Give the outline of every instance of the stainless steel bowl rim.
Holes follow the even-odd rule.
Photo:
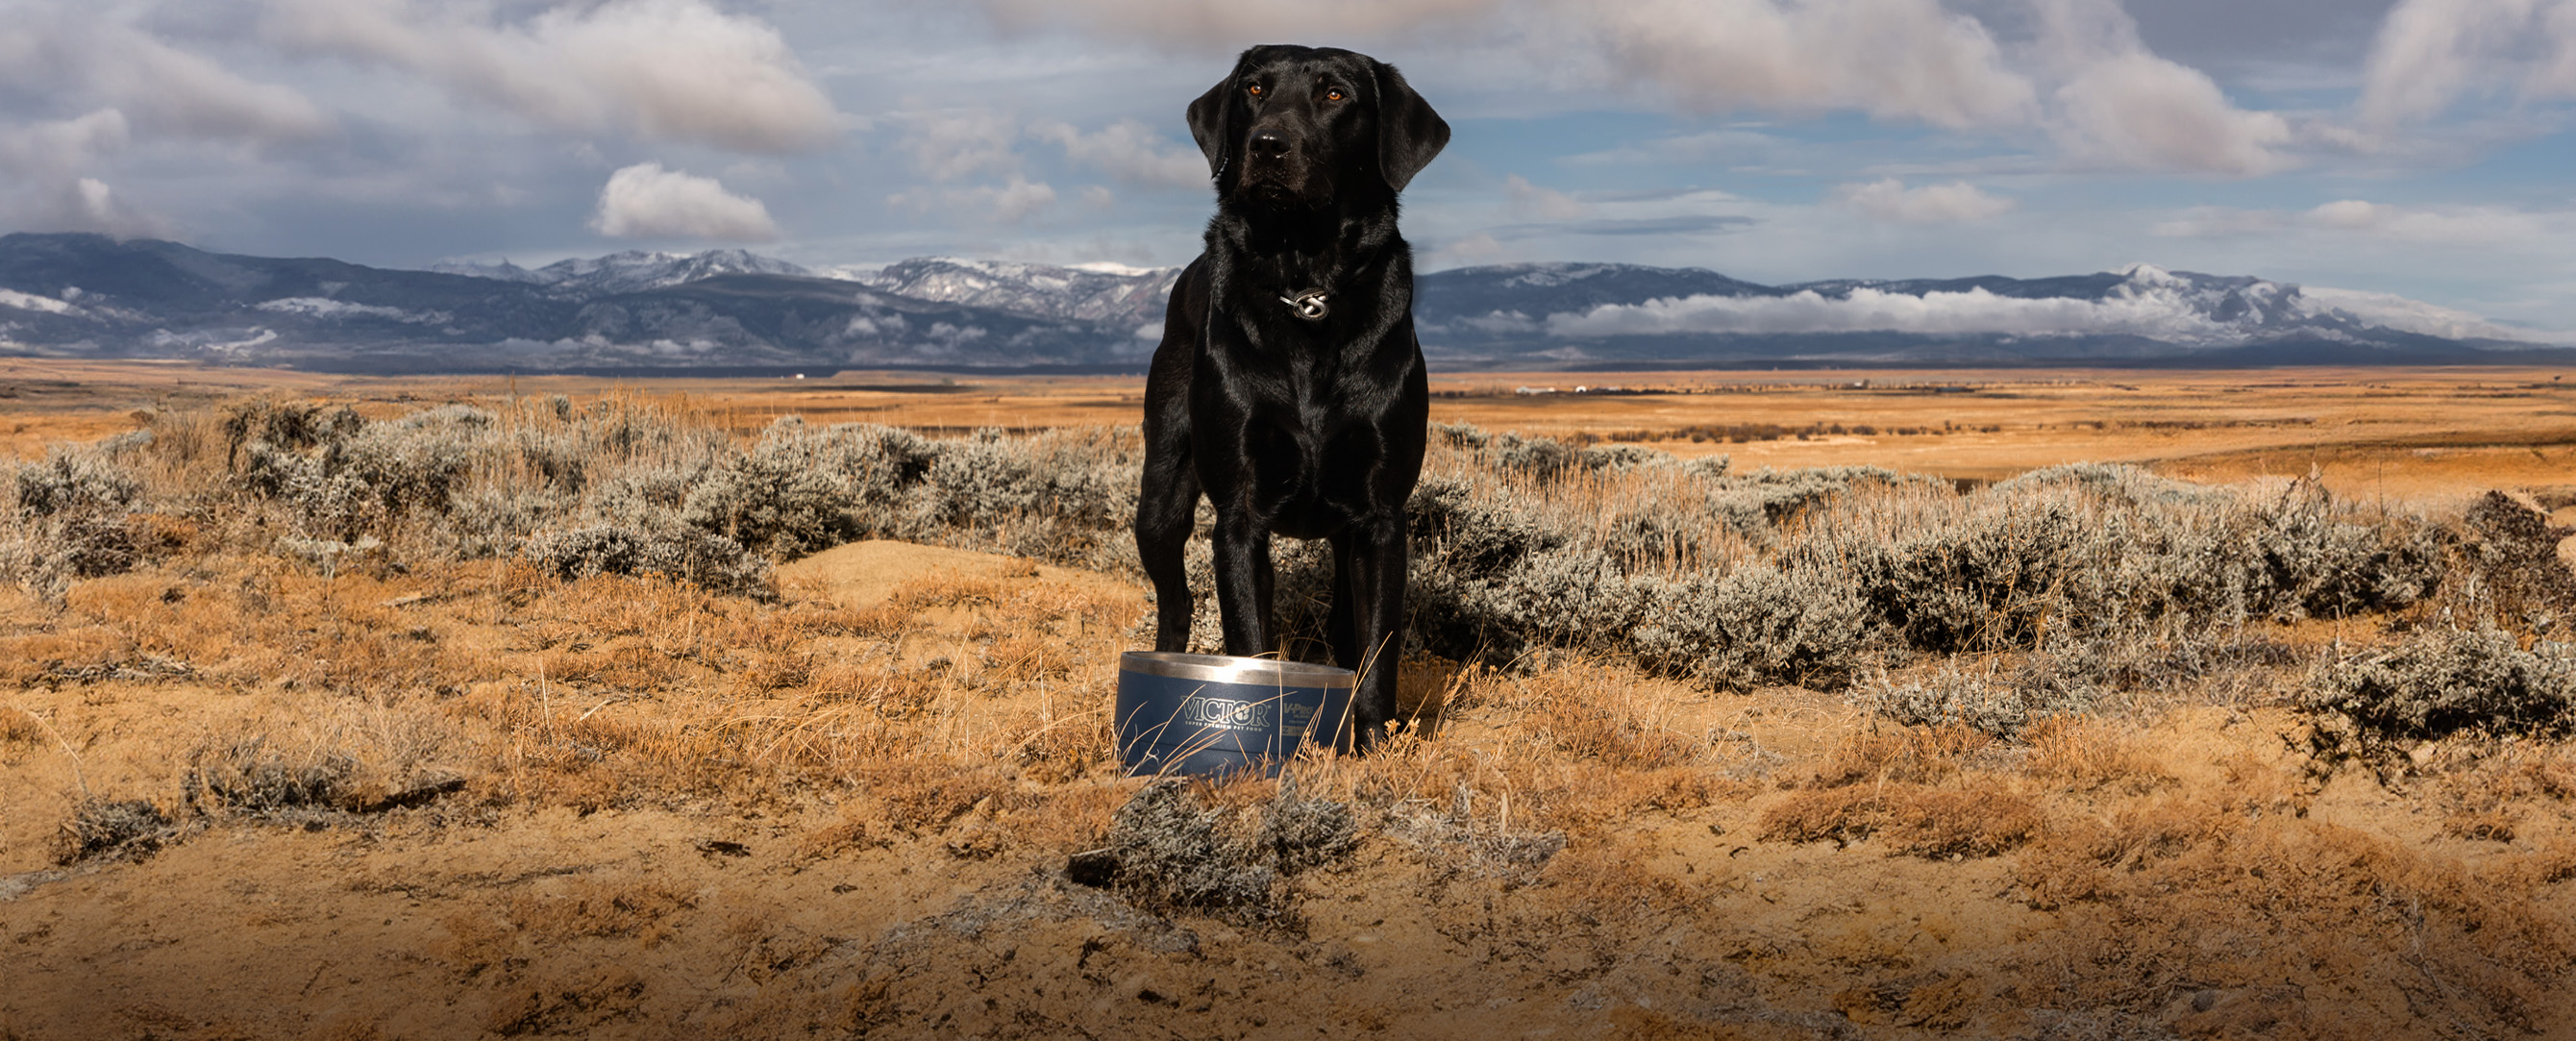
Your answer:
[[[1276,659],[1149,651],[1122,652],[1121,671],[1203,682],[1298,688],[1351,688],[1356,675],[1350,670],[1332,666]]]

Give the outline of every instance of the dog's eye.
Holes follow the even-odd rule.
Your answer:
[[[1247,91],[1249,95],[1256,98],[1261,97],[1264,93],[1264,88],[1256,83],[1247,87]]]
[[[1337,102],[1345,99],[1345,95],[1343,91],[1339,89],[1331,89],[1326,95],[1328,100]]]

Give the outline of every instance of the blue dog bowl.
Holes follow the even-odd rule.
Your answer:
[[[1164,652],[1129,651],[1122,655],[1114,724],[1119,754],[1130,775],[1214,775],[1253,768],[1271,777],[1310,740],[1345,753],[1351,746],[1350,708],[1355,674],[1347,669],[1282,660]]]

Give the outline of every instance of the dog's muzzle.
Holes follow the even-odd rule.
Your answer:
[[[1319,322],[1329,315],[1329,310],[1326,300],[1327,293],[1323,290],[1313,290],[1292,297],[1286,296],[1280,297],[1281,302],[1289,305],[1296,316],[1309,322]]]

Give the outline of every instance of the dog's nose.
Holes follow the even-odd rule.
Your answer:
[[[1290,142],[1274,131],[1263,130],[1255,133],[1250,140],[1249,147],[1250,154],[1256,158],[1273,159],[1287,157],[1291,150]]]

